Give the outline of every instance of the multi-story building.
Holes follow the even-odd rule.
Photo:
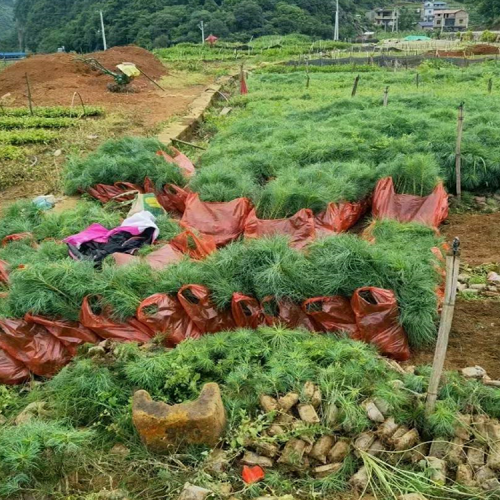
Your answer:
[[[367,15],[371,22],[377,26],[382,28],[387,31],[396,31],[398,28],[399,10],[395,8],[376,8],[369,12]]]
[[[463,9],[457,9],[455,10],[437,10],[434,15],[433,26],[434,29],[440,29],[443,31],[450,31],[454,32],[467,30],[469,22],[469,14]]]
[[[434,18],[436,10],[445,10],[448,6],[446,2],[442,1],[425,1],[423,5],[423,9],[421,11],[421,20],[419,24],[420,27],[426,29],[434,29]]]

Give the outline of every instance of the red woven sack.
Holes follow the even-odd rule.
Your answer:
[[[138,320],[149,328],[152,332],[165,335],[165,344],[169,347],[174,347],[187,338],[199,338],[201,334],[199,330],[194,323],[189,317],[177,298],[164,294],[155,294],[141,302],[138,308],[136,316]]]
[[[407,334],[399,323],[398,305],[395,295],[392,291],[371,287],[356,290],[351,300],[351,304],[355,315],[359,334],[359,339],[376,346],[380,353],[399,361],[407,361],[410,357],[410,351]]]

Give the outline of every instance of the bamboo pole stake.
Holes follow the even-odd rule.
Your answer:
[[[31,93],[31,89],[29,80],[28,73],[25,73],[25,78],[27,87],[28,97],[28,101],[29,105],[30,113],[33,117],[34,114],[33,109],[32,97]]]
[[[451,329],[455,305],[460,262],[460,240],[456,237],[453,242],[452,247],[446,258],[446,274],[445,299],[442,311],[437,343],[434,358],[431,376],[427,393],[425,412],[427,416],[431,415],[434,411],[448,346],[449,334]]]
[[[310,85],[310,81],[309,66],[309,60],[307,60],[306,63],[306,89],[309,89]]]
[[[463,133],[464,111],[464,103],[462,102],[458,109],[457,139],[456,148],[455,162],[456,174],[456,193],[458,202],[461,202],[461,145]]]
[[[144,76],[152,83],[160,89],[165,92],[167,91],[156,82],[148,75],[142,70],[138,67],[137,68],[142,75]]]
[[[360,79],[360,75],[357,75],[354,81],[353,88],[352,90],[351,97],[355,97],[357,92],[358,84]]]
[[[488,82],[488,93],[492,93],[493,84],[493,80],[491,77]]]
[[[71,104],[71,109],[73,108],[74,104],[75,97],[78,96],[83,110],[83,114],[85,117],[86,113],[86,109],[81,95],[78,91],[75,91],[73,95],[72,101]]]
[[[420,83],[420,75],[417,71],[416,76],[416,86],[418,90]]]
[[[387,86],[384,91],[384,97],[383,106],[386,107],[388,106],[388,102],[389,86]]]
[[[202,150],[206,150],[207,148],[201,146],[185,141],[178,139],[172,139],[172,142],[180,143],[181,144],[192,147],[198,149]]]

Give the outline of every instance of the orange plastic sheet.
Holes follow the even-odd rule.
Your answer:
[[[160,247],[146,256],[144,258],[132,255],[120,253],[113,253],[112,256],[115,262],[118,267],[129,265],[142,262],[150,265],[154,270],[161,270],[170,265],[180,261],[184,256],[170,244],[167,244]]]
[[[355,336],[357,329],[356,319],[350,302],[346,297],[338,296],[320,297],[309,299],[303,302],[302,307],[303,311],[311,318],[316,327],[316,330],[322,332],[338,332],[343,331],[349,333],[350,336]]]
[[[320,237],[345,232],[355,225],[366,212],[369,207],[369,200],[363,200],[358,202],[329,203],[326,210],[318,214],[315,218],[315,227],[317,236]]]
[[[161,334],[165,336],[165,342],[168,347],[174,347],[187,338],[199,338],[201,333],[195,324],[189,317],[178,299],[174,297],[164,294],[155,294],[141,302],[136,315],[138,320],[145,325],[156,334]]]
[[[0,283],[4,283],[7,284],[9,280],[9,273],[8,268],[9,266],[7,262],[3,260],[0,260]]]
[[[392,178],[388,177],[380,180],[377,184],[374,192],[372,210],[374,217],[379,218],[388,218],[397,220],[400,222],[416,222],[436,228],[448,217],[448,196],[442,183],[439,183],[434,190],[429,196],[425,197],[403,194],[399,195],[395,193],[394,184]]]
[[[28,323],[36,324],[46,328],[47,331],[61,342],[66,348],[71,356],[75,356],[79,346],[86,343],[90,343],[94,344],[100,341],[100,339],[94,332],[77,322],[62,319],[54,320],[39,316],[28,314],[26,314],[24,319]]]
[[[355,338],[376,346],[380,353],[399,361],[407,361],[410,357],[410,350],[407,336],[399,321],[398,305],[395,295],[392,291],[373,287],[367,287],[356,290],[351,300],[351,304],[355,315],[358,332]]]
[[[30,372],[26,366],[21,362],[17,360],[0,348],[0,384],[13,385],[20,384],[30,379]]]
[[[155,334],[145,325],[134,318],[129,319],[125,322],[116,322],[110,318],[109,312],[105,311],[98,315],[94,313],[91,307],[89,297],[85,297],[80,312],[80,323],[85,327],[91,330],[101,338],[129,342],[147,343]]]
[[[26,239],[33,239],[33,234],[30,232],[21,232],[23,233],[18,233],[9,235],[3,238],[1,244],[2,246],[6,246],[8,244],[12,242],[19,241]]]
[[[308,209],[302,209],[293,216],[286,219],[264,220],[258,219],[255,209],[252,209],[245,222],[244,229],[244,238],[253,239],[276,234],[282,234],[290,237],[290,246],[297,249],[301,249],[314,240],[316,235],[314,217],[312,211]]]
[[[271,326],[278,324],[282,324],[289,328],[302,328],[311,331],[316,331],[316,326],[310,317],[302,310],[301,306],[287,299],[277,300],[275,297],[269,296],[263,299],[261,304],[263,309],[266,323]]]
[[[43,326],[17,319],[2,319],[0,322],[0,348],[13,358],[22,363],[32,372],[37,375],[49,377],[53,375],[69,362],[71,355],[62,342],[48,332]]]
[[[251,209],[251,202],[245,198],[239,198],[229,202],[205,202],[201,201],[197,193],[190,193],[187,198],[185,211],[181,220],[181,225],[186,228],[196,230],[203,234],[209,235],[213,237],[217,246],[223,246],[238,238],[243,233],[246,219]]]
[[[170,213],[174,213],[183,214],[186,207],[186,202],[189,192],[189,191],[173,184],[165,184],[161,190],[157,190],[149,179],[145,179],[144,188],[146,193],[155,193],[156,198],[161,206]]]
[[[177,165],[180,169],[183,175],[187,178],[194,176],[196,172],[195,168],[193,164],[188,157],[172,146],[170,146],[170,150],[172,150],[174,154],[173,157],[161,150],[157,152],[157,155],[161,156],[169,163],[173,163]]]
[[[172,247],[183,254],[189,255],[192,259],[201,260],[205,258],[216,250],[216,245],[215,240],[212,236],[203,234],[197,234],[191,230],[187,230],[174,237],[170,242]]]
[[[210,298],[210,291],[205,286],[193,284],[184,286],[180,289],[177,296],[184,309],[189,317],[199,329],[202,334],[210,333],[214,333],[227,330],[231,330],[235,328],[235,323],[230,311],[219,311],[212,302]]]
[[[119,202],[133,200],[138,192],[142,193],[143,191],[139,186],[126,182],[117,182],[113,185],[98,184],[87,189],[87,193],[101,202],[105,204],[112,200]]]
[[[246,328],[255,329],[265,324],[265,319],[262,307],[256,299],[239,293],[234,293],[232,298],[231,307],[232,315],[236,325],[239,328]]]

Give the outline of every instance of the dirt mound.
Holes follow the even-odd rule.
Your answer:
[[[492,55],[499,54],[500,52],[499,48],[495,46],[486,44],[480,44],[468,47],[467,47],[462,50],[448,51],[430,51],[429,54],[437,55],[439,57],[460,57],[476,55]]]

